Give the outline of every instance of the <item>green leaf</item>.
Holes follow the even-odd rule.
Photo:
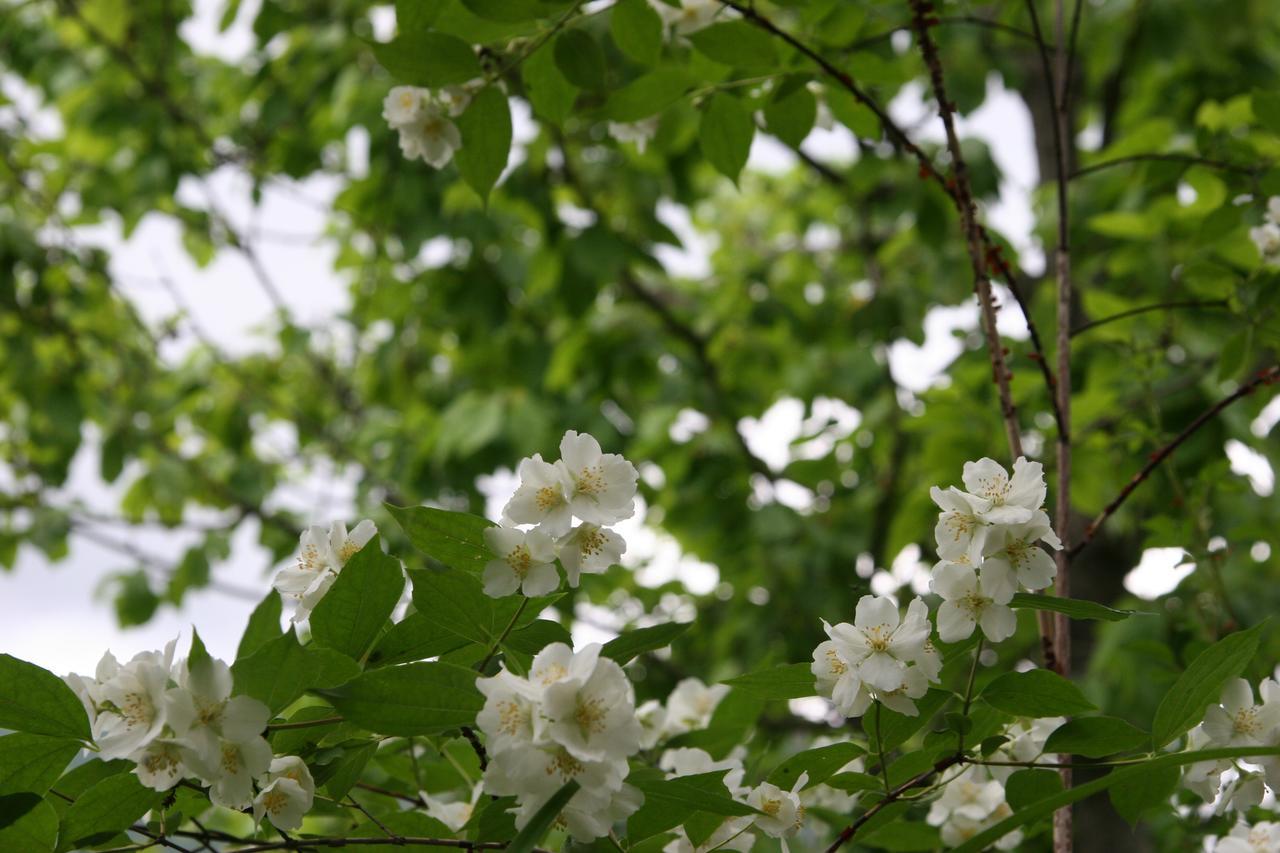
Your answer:
[[[378,62],[395,77],[405,83],[431,88],[463,83],[482,76],[483,72],[471,46],[458,38],[437,32],[412,31],[407,33],[403,32],[393,42],[373,44],[373,49]]]
[[[621,52],[635,61],[645,65],[655,65],[661,56],[663,41],[663,26],[661,18],[646,0],[622,0],[611,9],[610,29],[612,38]]]
[[[1152,745],[1158,750],[1187,731],[1203,719],[1206,709],[1217,700],[1222,687],[1228,680],[1239,676],[1256,653],[1264,628],[1269,624],[1265,621],[1249,629],[1228,635],[1203,651],[1194,659],[1165,695],[1157,709],[1152,726]]]
[[[701,149],[705,157],[717,170],[736,183],[738,176],[747,161],[755,129],[751,116],[738,99],[722,92],[712,96],[702,114],[699,132]]]
[[[329,701],[350,722],[380,734],[405,736],[435,734],[474,723],[475,716],[483,706],[483,698],[475,686],[476,676],[474,671],[443,662],[425,662],[408,664],[369,671],[335,689],[314,691]]]
[[[1108,791],[1109,798],[1116,811],[1131,825],[1135,824],[1144,814],[1156,808],[1166,806],[1177,788],[1182,772],[1176,767],[1146,767],[1146,772],[1135,774],[1117,782]]]
[[[862,139],[878,139],[881,135],[880,121],[869,107],[859,102],[851,95],[843,90],[827,87],[824,93],[824,99],[834,118],[844,125],[856,136]]]
[[[865,754],[865,750],[856,744],[849,742],[843,742],[804,751],[788,758],[769,774],[767,781],[785,790],[790,790],[802,773],[808,773],[807,788],[824,782],[851,761]]]
[[[579,90],[565,76],[558,66],[551,51],[543,49],[535,52],[521,64],[521,72],[528,98],[536,115],[556,125],[561,125],[572,112]]]
[[[930,688],[926,694],[915,702],[918,712],[915,716],[904,715],[882,706],[879,712],[880,725],[883,731],[883,742],[881,743],[876,720],[877,714],[873,709],[863,716],[862,723],[870,742],[888,751],[901,745],[928,722],[953,694],[949,691],[937,688]]]
[[[81,701],[62,679],[35,665],[6,654],[0,654],[0,727],[27,733],[67,737],[88,741],[91,735],[86,711]]]
[[[378,743],[374,741],[344,748],[343,754],[326,766],[321,778],[316,779],[317,783],[322,785],[332,798],[341,800],[359,780],[365,768],[378,749]]]
[[[43,797],[78,752],[82,744],[74,740],[21,733],[14,733],[0,737],[0,796],[28,792]]]
[[[810,664],[782,664],[745,674],[725,681],[737,690],[767,699],[786,699],[816,696],[816,681],[811,671]]]
[[[731,20],[717,23],[699,30],[689,35],[689,39],[700,53],[717,62],[739,68],[759,68],[775,66],[779,59],[774,39],[771,35],[743,20]]]
[[[104,840],[129,827],[163,799],[163,793],[144,787],[133,773],[112,775],[90,787],[71,804],[62,820],[59,848],[64,850],[78,845],[87,846],[98,840]]]
[[[738,689],[732,689],[718,704],[707,727],[702,730],[690,732],[674,738],[667,743],[668,747],[696,747],[705,750],[717,761],[729,755],[731,751],[745,739],[755,724],[764,708],[764,701],[757,695]]]
[[[497,86],[489,86],[476,95],[457,122],[462,137],[462,147],[457,151],[455,158],[462,177],[482,199],[486,200],[508,162],[512,138],[512,127],[509,103],[505,94]]]
[[[706,813],[720,818],[754,813],[753,809],[730,798],[723,781],[725,770],[712,772],[679,777],[668,780],[653,772],[635,773],[628,777],[628,782],[644,793],[644,805],[628,819],[628,839],[633,843],[666,831],[689,820],[695,813]]]
[[[445,3],[434,0],[396,0],[395,4],[397,28],[399,33],[414,38],[426,33],[439,16],[444,7]]]
[[[1010,807],[1016,811],[1042,799],[1059,794],[1063,789],[1061,778],[1057,771],[1045,769],[1024,769],[1011,774],[1006,781],[1006,799]]]
[[[282,599],[276,591],[272,589],[255,608],[249,618],[248,624],[242,636],[237,650],[236,659],[246,658],[254,653],[267,643],[280,637],[282,633],[281,629]]]
[[[623,666],[641,654],[669,646],[674,640],[688,630],[692,623],[673,622],[625,632],[614,639],[604,644],[601,654]]]
[[[1239,747],[1201,750],[1160,755],[1143,764],[1119,768],[1100,778],[1074,786],[1060,793],[1026,806],[1008,818],[976,835],[954,849],[949,853],[979,853],[986,850],[1003,836],[1021,827],[1046,818],[1056,810],[1148,773],[1155,769],[1170,767],[1175,768],[1198,762],[1229,758],[1249,758],[1280,755],[1280,747]]]
[[[639,121],[659,112],[683,96],[694,82],[686,71],[675,68],[659,68],[630,82],[610,95],[604,107],[604,118],[624,123]]]
[[[565,78],[578,87],[590,90],[600,90],[606,87],[607,68],[604,53],[598,42],[582,29],[570,29],[562,32],[556,37],[552,49],[555,62]]]
[[[1008,605],[1016,609],[1031,609],[1061,613],[1078,620],[1111,621],[1121,621],[1133,615],[1157,615],[1141,611],[1123,610],[1114,609],[1098,603],[1084,600],[1028,593],[1016,593]]]
[[[1149,735],[1122,719],[1106,716],[1093,717],[1083,717],[1068,721],[1051,733],[1045,744],[1044,752],[1077,755],[1093,758],[1099,758],[1139,748],[1147,743]]]
[[[24,810],[23,814],[14,821],[0,828],[0,850],[24,853],[53,853],[57,842],[59,824],[56,810],[47,801],[36,801],[34,807]]]
[[[507,853],[531,853],[542,840],[555,822],[563,809],[577,792],[580,786],[576,781],[570,780],[555,793],[535,814],[505,849]]]
[[[360,661],[388,621],[404,590],[405,581],[399,562],[382,551],[379,537],[375,537],[349,559],[327,593],[315,607],[309,620],[315,645],[332,649]]]
[[[503,649],[531,656],[536,654],[548,645],[557,642],[572,646],[572,636],[564,626],[557,622],[541,619],[535,619],[526,625],[511,632],[503,643]]]
[[[380,638],[367,660],[367,666],[374,667],[421,660],[445,654],[461,647],[469,642],[444,626],[434,621],[424,613],[416,612],[392,626],[390,630]]]
[[[988,684],[981,694],[982,699],[997,709],[1018,716],[1037,717],[1069,716],[1095,710],[1095,706],[1086,699],[1077,686],[1053,672],[1042,669],[1035,669],[1025,672],[1012,672],[1001,675]]]
[[[862,837],[859,843],[872,848],[891,851],[931,851],[942,847],[938,828],[922,823],[902,820],[890,823]]]
[[[439,626],[466,640],[483,645],[489,644],[495,635],[494,600],[485,595],[480,582],[475,576],[458,571],[409,570],[409,574],[413,587],[413,601],[418,611]]]
[[[1280,134],[1280,92],[1262,89],[1255,89],[1252,93],[1251,101],[1252,109],[1255,118],[1261,126],[1275,133]]]
[[[265,703],[273,714],[285,709],[311,687],[334,687],[356,676],[359,672],[359,665],[350,658],[330,649],[302,647],[291,631],[263,645],[258,651],[246,658],[238,660],[231,666],[235,693],[249,695]]]
[[[465,513],[455,512],[428,507],[401,507],[385,504],[386,508],[399,524],[415,547],[421,552],[450,567],[479,574],[487,562],[494,558],[484,541],[483,530],[494,525],[486,519]]]
[[[817,112],[817,102],[815,96],[805,86],[801,85],[781,96],[770,100],[763,109],[767,130],[791,147],[798,147],[809,134],[813,128]]]

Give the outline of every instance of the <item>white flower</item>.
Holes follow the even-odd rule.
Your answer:
[[[633,122],[624,123],[620,122],[609,122],[607,128],[609,136],[615,140],[623,143],[630,142],[635,143],[637,149],[641,154],[645,151],[647,144],[656,134],[659,127],[660,114],[648,118]]]
[[[193,749],[184,743],[182,750],[183,759],[201,781],[209,787],[209,797],[214,804],[237,810],[248,807],[253,799],[253,781],[267,771],[272,761],[272,749],[264,738],[256,736],[243,741],[220,739],[212,753]]]
[[[672,735],[702,729],[707,727],[716,708],[729,691],[729,686],[721,684],[707,686],[699,679],[690,677],[679,681],[668,698],[666,705],[666,733]]]
[[[976,625],[981,625],[984,634],[991,642],[1002,642],[1016,631],[1016,616],[1007,605],[1013,592],[1002,585],[997,594],[984,589],[985,567],[982,578],[972,567],[963,564],[943,562],[934,567],[930,589],[944,599],[936,614],[939,637],[944,642],[956,642],[971,636]]]
[[[462,84],[442,87],[437,94],[436,99],[447,111],[450,116],[456,117],[461,115],[469,105],[474,94],[484,87],[484,80],[477,78]]]
[[[1207,802],[1216,800],[1221,787],[1222,774],[1234,765],[1227,759],[1201,761],[1185,766],[1183,771],[1182,784]],[[1193,751],[1203,749],[1210,745],[1209,737],[1204,732],[1203,723],[1193,728],[1187,735],[1187,749]]]
[[[120,666],[109,651],[100,661],[96,674],[97,685],[89,686],[87,679],[79,678],[87,693],[94,701],[97,709],[92,725],[93,738],[104,760],[123,758],[140,749],[160,735],[168,720],[169,709],[165,699],[168,688],[174,642],[170,642],[163,652],[146,652],[138,654],[127,664]]]
[[[1266,220],[1270,223],[1280,226],[1280,196],[1273,196],[1268,199],[1267,209],[1264,215]]]
[[[1255,705],[1253,691],[1248,681],[1238,677],[1227,684],[1221,696],[1221,704],[1210,706],[1206,711],[1203,728],[1211,744],[1225,747],[1263,745],[1273,738],[1280,723],[1280,701],[1266,701],[1260,705]],[[1277,688],[1274,681],[1268,678],[1264,684],[1264,696],[1274,695]]]
[[[1001,782],[985,778],[977,767],[969,767],[946,784],[940,797],[932,803],[926,820],[929,825],[939,826],[957,816],[975,821],[982,821],[992,814],[1005,799],[1004,789]]]
[[[398,128],[400,148],[407,159],[420,159],[438,170],[447,165],[462,144],[461,135],[456,125],[448,119],[444,107],[435,103],[427,103],[422,106],[421,115],[413,122]]]
[[[543,695],[543,713],[548,722],[545,735],[566,748],[574,757],[584,761],[622,760],[639,750],[642,731],[635,714],[633,689],[618,663],[601,657],[587,677],[563,679],[548,686]]]
[[[974,564],[979,564],[989,527],[979,516],[979,511],[974,504],[984,509],[987,505],[985,501],[978,500],[954,487],[943,490],[935,486],[930,489],[931,498],[941,510],[935,529],[935,536],[938,554],[942,559],[954,561],[967,561]]]
[[[391,89],[384,100],[382,116],[391,127],[399,129],[416,121],[421,117],[424,101],[428,95],[426,90],[411,86],[398,86]]]
[[[638,473],[634,466],[618,454],[604,454],[595,437],[570,430],[565,433],[560,444],[561,464],[573,484],[569,496],[571,512],[579,519],[596,524],[610,524],[630,518],[634,513],[634,503]]]
[[[165,791],[171,788],[189,773],[183,759],[181,746],[178,742],[158,737],[127,757],[136,764],[133,771],[143,785],[156,791]]]
[[[662,703],[656,700],[649,700],[638,706],[636,714],[642,732],[640,745],[642,749],[650,749],[663,739],[666,721],[666,711]]]
[[[1260,822],[1251,826],[1242,821],[1234,827],[1229,835],[1218,840],[1212,849],[1216,853],[1275,853],[1280,850],[1280,822]]]
[[[625,819],[638,810],[644,801],[643,793],[633,786],[623,784],[611,789],[591,788],[585,785],[572,797],[561,812],[560,817],[569,835],[579,842],[588,842],[607,835],[614,824]],[[545,797],[522,800],[515,819],[516,828],[523,828],[528,821],[542,806],[550,795]]]
[[[303,818],[313,805],[315,785],[311,773],[302,759],[296,756],[286,756],[272,760],[264,778],[259,781],[261,789],[253,804],[254,820],[259,823],[265,815],[276,828],[283,830],[295,830],[301,826]]]
[[[931,640],[927,638],[922,652],[915,662],[929,682],[938,682],[943,662],[941,656]]]
[[[469,801],[461,800],[447,800],[434,797],[423,791],[421,796],[426,804],[426,811],[429,816],[439,821],[455,832],[460,831],[470,819],[474,811],[475,806],[483,792],[483,783],[474,786]]]
[[[229,667],[222,661],[206,657],[196,662],[188,661],[177,668],[178,687],[166,693],[169,723],[180,741],[202,756],[202,762],[207,765],[214,762],[222,741],[244,742],[260,735],[265,729],[270,716],[268,706],[249,696],[231,696],[233,682]]]
[[[602,646],[598,644],[590,644],[575,653],[566,643],[552,643],[545,647],[532,660],[527,681],[536,689],[536,695],[540,698],[544,690],[552,685],[566,679],[572,679],[580,682],[586,679],[595,669]]]
[[[711,851],[737,851],[737,853],[748,853],[755,844],[755,836],[747,831],[753,823],[752,816],[729,817],[700,845],[693,845],[683,827],[676,827],[678,836],[662,848],[664,853],[711,853]]]
[[[516,528],[490,527],[484,530],[485,543],[498,558],[487,562],[482,574],[485,594],[495,598],[510,595],[519,590],[527,597],[546,595],[559,587],[559,576],[554,565],[555,547],[550,537],[538,530],[524,531]]]
[[[1261,225],[1249,229],[1249,235],[1264,263],[1271,266],[1280,266],[1280,223],[1269,221]]]
[[[1025,522],[996,526],[988,537],[985,550],[986,555],[981,568],[984,588],[993,596],[1012,596],[1019,584],[1030,590],[1043,589],[1052,583],[1057,571],[1054,559],[1036,544],[1042,540],[1057,550],[1062,546],[1051,528],[1047,514],[1037,511]]]
[[[762,783],[753,789],[747,797],[747,803],[764,814],[755,816],[754,822],[757,827],[768,835],[775,838],[785,838],[797,832],[803,824],[806,812],[800,800],[799,792],[808,782],[808,773],[801,773],[790,792],[785,791],[768,782]]]
[[[839,644],[832,639],[821,643],[814,650],[811,671],[815,677],[817,693],[832,700],[837,711],[847,717],[862,716],[869,704],[871,695],[863,689],[857,668],[841,655]],[[834,627],[823,621],[823,627],[830,638],[837,630],[844,634],[854,631],[853,627],[844,622]]]
[[[1220,815],[1230,810],[1243,814],[1260,804],[1266,792],[1264,780],[1260,774],[1238,771],[1236,776],[1223,787],[1221,796],[1213,812]]]
[[[298,606],[294,616],[295,621],[305,620],[327,592],[348,560],[376,536],[377,530],[373,522],[365,519],[348,533],[342,522],[334,522],[327,531],[322,526],[313,526],[301,533],[300,552],[296,567],[286,567],[279,572],[273,582],[275,588],[284,595],[298,599]]]
[[[534,524],[550,536],[561,536],[569,530],[572,520],[569,504],[569,495],[573,488],[573,482],[563,467],[544,461],[539,453],[522,460],[517,469],[521,484],[503,509],[503,517],[515,524]]]
[[[859,671],[859,677],[871,687],[889,691],[898,690],[902,685],[907,664],[917,659],[922,653],[930,632],[926,606],[920,598],[914,599],[908,607],[905,618],[900,620],[897,606],[887,597],[868,595],[860,599],[856,608],[854,625],[849,626],[845,623],[835,626],[831,635],[839,650],[840,656]]]
[[[506,750],[492,754],[484,776],[484,788],[487,793],[499,796],[517,796],[524,800],[546,799],[570,780],[577,780],[584,790],[618,790],[629,769],[626,760],[592,761],[581,761],[560,744],[548,744]]]
[[[977,820],[961,815],[955,815],[941,826],[940,837],[944,844],[950,847],[958,846],[982,832],[1014,814],[1007,803],[1001,802],[991,814],[984,819]],[[1022,830],[1015,830],[1004,835],[992,846],[1001,850],[1011,850],[1020,845],[1023,838]]]
[[[1041,463],[1028,461],[1024,456],[1015,460],[1012,479],[1000,464],[986,457],[975,462],[968,462],[964,465],[963,481],[968,492],[986,502],[989,506],[979,514],[989,524],[1006,524],[1027,521],[1043,504],[1047,490]]]
[[[707,751],[698,748],[683,747],[664,750],[659,760],[659,767],[666,772],[667,779],[726,770],[723,782],[730,795],[737,799],[746,795],[749,790],[743,783],[745,772],[741,757],[733,754],[723,760],[715,761]]]
[[[910,666],[904,671],[900,685],[892,690],[875,690],[874,697],[892,710],[907,716],[918,716],[918,710],[913,700],[923,697],[928,692],[928,680],[919,666]]]
[[[721,20],[727,20],[737,15],[735,10],[730,9],[717,0],[678,0],[679,9],[658,0],[651,0],[651,4],[662,18],[665,24],[673,28],[678,35],[688,35]]]
[[[495,676],[477,679],[477,687],[486,698],[485,705],[477,716],[477,725],[487,736],[491,750],[499,751],[532,744],[537,737],[538,709],[536,701],[540,692],[523,679],[513,675],[503,667]]]
[[[558,556],[565,570],[569,585],[574,588],[578,586],[581,573],[596,574],[602,573],[619,562],[626,548],[626,544],[622,537],[613,531],[590,523],[583,523],[576,527],[557,542]]]
[[[1039,759],[1043,752],[1044,744],[1051,733],[1065,723],[1065,718],[1058,717],[1050,718],[1021,718],[1013,722],[1004,732],[1008,740],[990,754],[989,759],[1014,762],[1031,762]],[[990,776],[1003,784],[1009,776],[1021,768],[1014,766],[987,765],[986,770]]]

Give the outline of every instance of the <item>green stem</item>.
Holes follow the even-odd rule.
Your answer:
[[[340,723],[344,722],[344,718],[339,716],[310,720],[271,724],[267,726],[268,731],[273,731],[308,728]]]
[[[522,599],[521,603],[509,622],[501,633],[496,639],[477,668],[477,671],[482,673],[497,653],[502,643],[507,637],[513,629],[526,608],[529,600],[527,597]]]
[[[974,652],[973,659],[966,686],[963,704],[963,716],[967,720],[969,716],[972,700],[973,691],[977,669],[983,648],[985,636],[981,634]],[[962,729],[958,734],[957,756],[963,756],[965,743],[965,733]]]
[[[880,765],[880,769],[886,793],[890,791],[891,788],[887,771],[887,766],[883,744],[883,734],[881,720],[881,711],[882,703],[876,699],[874,712],[875,720],[877,753]]]

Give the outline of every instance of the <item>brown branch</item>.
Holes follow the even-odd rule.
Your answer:
[[[1084,549],[1095,537],[1100,528],[1124,502],[1151,474],[1164,461],[1193,434],[1218,414],[1233,403],[1253,393],[1260,387],[1280,381],[1280,365],[1274,365],[1258,372],[1254,377],[1193,420],[1170,442],[1150,455],[1146,464],[1130,480],[1087,527],[1080,540],[1070,550],[1072,557]]]
[[[1217,300],[1189,300],[1165,302],[1138,307],[1084,323],[1071,331],[1070,336],[1074,337],[1092,329],[1133,316],[1154,311],[1182,308],[1228,308],[1229,302],[1225,299]]]
[[[834,853],[851,840],[859,829],[884,808],[898,800],[908,791],[925,783],[935,775],[961,762],[962,758],[958,755],[952,755],[938,761],[930,768],[889,790],[884,798],[867,809],[842,831],[835,841],[826,849],[826,853]]]
[[[1113,167],[1140,162],[1172,162],[1203,166],[1243,174],[1256,174],[1264,170],[1265,166],[1249,166],[1188,154],[1151,152],[1120,157],[1100,162],[1075,170],[1068,178],[1072,180]]]

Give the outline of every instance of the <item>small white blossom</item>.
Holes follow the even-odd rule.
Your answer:
[[[538,530],[527,531],[503,527],[489,527],[483,531],[486,544],[497,557],[486,564],[482,574],[485,594],[496,598],[511,595],[518,590],[528,597],[547,595],[559,586],[559,575],[552,561],[555,559],[555,545],[550,537]]]
[[[127,757],[136,764],[133,771],[143,785],[157,791],[167,791],[190,773],[183,759],[181,744],[171,739],[157,738]]]
[[[1265,265],[1272,266],[1280,266],[1280,224],[1271,221],[1249,229],[1249,235]]]
[[[737,12],[717,0],[678,0],[678,9],[660,0],[650,0],[651,5],[659,14],[666,25],[674,30],[676,34],[686,36],[721,20],[728,20],[737,16]]]
[[[622,760],[639,750],[642,731],[635,714],[633,689],[618,663],[606,658],[599,658],[593,670],[584,678],[570,678],[558,681],[547,687],[543,696],[543,714],[547,721],[546,735],[567,749],[574,757],[584,761]]]
[[[618,454],[604,454],[595,437],[570,430],[565,433],[560,444],[561,459],[560,464],[573,482],[569,497],[571,511],[578,519],[596,524],[610,524],[625,520],[633,515],[638,473],[633,465]]]
[[[477,78],[462,84],[441,87],[435,98],[446,110],[451,117],[458,117],[466,110],[475,94],[483,88],[485,84],[482,79]]]
[[[206,657],[196,662],[187,661],[177,667],[177,686],[166,694],[169,722],[179,740],[200,754],[206,764],[213,762],[223,740],[242,742],[260,735],[265,729],[271,712],[261,701],[248,696],[231,696],[233,682],[229,667],[222,661]]]
[[[1037,544],[1042,541],[1057,549],[1061,549],[1061,543],[1051,528],[1048,515],[1038,510],[1025,522],[1002,525],[994,528],[986,543],[985,558],[981,566],[983,585],[993,596],[1012,596],[1019,584],[1030,590],[1043,589],[1052,583],[1057,571],[1054,559]]]
[[[515,524],[532,524],[551,536],[561,536],[569,530],[572,520],[569,504],[569,496],[573,489],[573,482],[563,467],[543,460],[539,453],[521,461],[517,470],[520,480],[520,485],[503,510],[503,517]]]
[[[708,686],[698,679],[691,677],[679,681],[668,698],[666,704],[666,718],[665,731],[668,736],[706,728],[716,708],[729,691],[729,686],[721,684]]]
[[[590,788],[585,784],[568,802],[560,815],[560,819],[569,835],[579,842],[589,842],[607,835],[614,824],[627,818],[638,810],[644,802],[643,793],[633,786],[622,784],[614,788]],[[543,805],[547,798],[522,800],[515,821],[517,828],[522,828]]]
[[[966,462],[963,471],[963,481],[969,493],[988,505],[979,514],[989,524],[1007,524],[1027,521],[1043,504],[1047,490],[1041,463],[1028,461],[1025,457],[1019,457],[1014,464],[1012,478],[998,462],[986,457],[975,462]]]
[[[349,532],[341,522],[334,522],[327,531],[321,526],[311,526],[301,534],[300,551],[296,566],[283,568],[274,579],[274,587],[285,596],[297,599],[298,605],[294,617],[295,621],[305,620],[327,592],[348,560],[378,534],[374,522],[365,519]]]
[[[900,619],[897,605],[888,597],[868,595],[860,599],[856,608],[854,625],[849,626],[845,623],[835,626],[831,635],[839,648],[841,657],[858,670],[860,678],[871,687],[888,691],[901,689],[907,664],[917,659],[922,653],[930,632],[926,604],[918,597],[909,604],[905,617]]]
[[[420,795],[426,804],[426,811],[429,816],[439,821],[455,832],[459,832],[469,821],[483,792],[483,783],[474,785],[470,800],[452,800],[435,797],[423,791]]]
[[[286,756],[272,760],[263,779],[259,780],[261,790],[253,803],[254,820],[260,823],[264,816],[279,830],[296,830],[301,826],[303,818],[313,805],[315,787],[313,778],[305,763],[298,756]]]
[[[409,160],[420,159],[438,170],[448,164],[462,144],[461,135],[456,125],[450,120],[444,107],[435,103],[425,103],[417,120],[398,128],[401,153]]]
[[[171,641],[162,652],[143,652],[121,667],[111,653],[107,652],[98,665],[94,684],[82,677],[77,676],[85,695],[93,702],[96,712],[92,719],[92,733],[102,758],[107,760],[126,757],[140,749],[160,735],[168,721],[169,706],[166,702],[174,645]]]
[[[637,149],[640,153],[644,152],[648,143],[656,134],[659,127],[660,114],[648,118],[629,123],[615,122],[609,122],[607,128],[609,136],[615,140],[623,143],[630,142],[635,144]]]
[[[1004,733],[1008,740],[990,754],[989,759],[1014,762],[1030,762],[1038,760],[1042,756],[1045,743],[1051,733],[1067,721],[1060,716],[1049,718],[1020,718],[1010,725]],[[1014,766],[987,765],[986,769],[989,776],[1004,784],[1009,776],[1021,768]]]
[[[938,554],[942,559],[954,561],[967,561],[976,565],[980,561],[989,528],[979,515],[979,510],[974,506],[986,507],[985,501],[979,501],[954,487],[943,490],[935,486],[930,489],[931,498],[941,510],[935,529],[935,536]]]
[[[239,742],[220,738],[211,752],[184,746],[182,754],[185,762],[202,782],[209,786],[209,797],[214,804],[237,810],[248,807],[253,802],[253,781],[267,771],[272,761],[272,749],[264,738],[257,736]]]
[[[1242,678],[1237,678],[1228,683],[1222,692],[1220,705],[1210,706],[1206,711],[1203,728],[1212,745],[1226,747],[1263,745],[1273,739],[1280,724],[1280,701],[1264,701],[1261,705],[1255,704],[1253,690],[1248,681]],[[1268,678],[1264,683],[1263,696],[1275,696],[1277,684]]]
[[[626,549],[626,543],[620,535],[609,529],[593,524],[584,522],[573,529],[556,543],[559,559],[564,567],[569,585],[574,588],[578,587],[581,573],[600,574],[619,562]]]
[[[956,816],[976,821],[985,820],[1005,799],[1004,787],[1000,782],[988,778],[976,767],[970,767],[952,779],[944,786],[942,795],[932,803],[926,819],[930,825],[939,826]]]
[[[495,676],[477,679],[477,687],[486,698],[485,704],[477,717],[477,724],[487,737],[491,750],[499,751],[530,745],[537,739],[539,722],[537,700],[540,692],[523,679],[513,675],[503,667]]]
[[[398,86],[391,89],[384,100],[382,116],[391,127],[398,129],[413,123],[421,118],[424,101],[428,94],[425,90],[411,86]]]
[[[1280,822],[1259,822],[1251,826],[1241,820],[1232,830],[1228,836],[1218,839],[1212,849],[1214,853],[1275,853],[1280,850]]]
[[[801,773],[790,791],[785,791],[767,781],[753,788],[745,802],[763,813],[754,817],[755,826],[771,837],[783,839],[783,845],[786,850],[785,838],[795,834],[803,825],[805,817],[805,809],[800,800],[799,793],[808,782],[808,773]]]
[[[660,701],[654,700],[647,700],[637,708],[637,719],[641,727],[641,749],[651,749],[665,736],[666,710]]]
[[[963,564],[943,562],[934,567],[930,589],[944,599],[936,614],[939,637],[944,642],[956,642],[970,636],[979,624],[987,639],[993,642],[1000,642],[1013,635],[1017,625],[1016,616],[1007,605],[1012,597],[1012,591],[1002,584],[996,592],[988,591],[985,583],[986,567],[982,576],[971,567]]]
[[[845,622],[833,627],[824,621],[823,626],[830,639],[819,644],[814,650],[811,671],[817,680],[816,689],[818,694],[832,700],[837,711],[847,717],[861,716],[869,705],[870,695],[863,689],[858,669],[841,654],[840,645],[835,641],[833,632],[839,629],[841,633],[852,632],[853,628]]]

